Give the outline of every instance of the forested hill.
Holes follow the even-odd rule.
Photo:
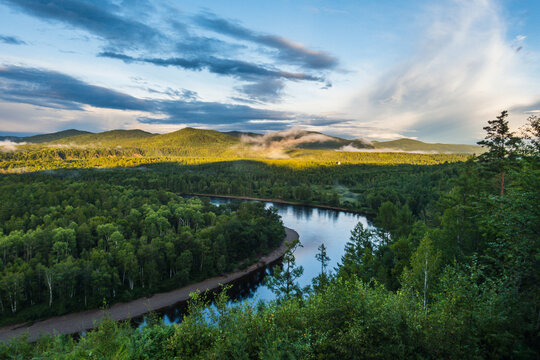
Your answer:
[[[28,137],[5,137],[5,140],[35,144],[44,147],[53,147],[58,146],[94,148],[122,148],[143,150],[147,155],[178,154],[187,153],[190,147],[209,154],[238,152],[238,148],[274,150],[278,148],[285,150],[303,149],[308,150],[337,150],[347,152],[363,151],[364,149],[384,151],[470,154],[482,152],[482,147],[475,145],[438,144],[425,143],[417,140],[409,139],[404,139],[382,142],[370,142],[360,139],[347,139],[328,135],[318,132],[299,130],[294,129],[263,134],[239,131],[221,132],[213,130],[196,129],[187,127],[174,132],[163,134],[154,134],[141,130],[114,130],[97,133],[91,133],[72,129],[50,134],[37,135]]]
[[[0,140],[9,140],[15,142],[22,142],[27,143],[38,144],[45,143],[53,141],[85,134],[91,134],[90,132],[73,129],[65,130],[53,133],[34,135],[25,137],[13,136],[4,136],[0,137]]]
[[[402,139],[387,141],[373,141],[372,144],[375,149],[382,149],[389,150],[422,152],[441,153],[454,153],[475,154],[479,154],[484,152],[481,146],[477,145],[453,144],[431,143],[427,143],[413,139],[404,138]]]
[[[128,144],[134,146],[140,141],[156,135],[140,130],[112,130],[100,133],[92,133],[76,134],[72,136],[66,137],[51,141],[52,144],[77,145],[90,145],[110,147],[120,146]]]
[[[193,155],[216,155],[228,152],[232,146],[237,144],[241,141],[236,137],[212,130],[207,130],[188,128],[184,128],[174,132],[163,134],[154,134],[139,130],[115,130],[94,134],[86,134],[65,138],[45,144],[45,147],[53,147],[63,146],[76,148],[97,149],[124,149],[129,152],[130,150],[141,155],[159,156],[162,155],[178,155],[182,156]]]

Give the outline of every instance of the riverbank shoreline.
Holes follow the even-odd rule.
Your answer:
[[[351,213],[367,217],[370,215],[351,209],[345,208],[326,205],[321,205],[317,204],[296,202],[279,199],[265,198],[252,197],[248,196],[226,195],[221,195],[201,193],[180,193],[181,196],[213,197],[218,198],[233,199],[246,200],[257,201],[270,202],[288,205],[303,206],[324,209],[329,210],[333,210]]]
[[[260,258],[257,262],[242,270],[220,276],[213,277],[200,282],[167,292],[161,293],[127,302],[114,304],[107,310],[95,309],[58,316],[33,322],[8,325],[0,328],[0,342],[5,342],[11,339],[27,334],[30,342],[36,341],[41,335],[50,334],[72,334],[95,328],[100,321],[106,318],[119,321],[139,317],[149,312],[164,309],[189,300],[189,294],[196,291],[216,290],[222,286],[243,278],[260,269],[272,264],[283,256],[288,249],[287,242],[298,239],[299,235],[295,230],[285,227],[286,235],[280,246],[268,254]]]

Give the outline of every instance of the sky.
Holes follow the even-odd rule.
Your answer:
[[[384,140],[406,137],[433,142],[473,143],[485,136],[482,127],[504,110],[509,110],[511,128],[517,130],[530,116],[540,112],[540,0],[333,0],[214,1],[100,0],[0,0],[0,134],[36,134],[73,128],[95,132],[116,129],[140,129],[157,133],[174,131],[187,126],[225,131],[232,130],[260,132],[299,128],[349,138]]]

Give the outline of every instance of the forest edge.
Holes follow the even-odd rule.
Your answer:
[[[279,199],[254,197],[237,195],[220,195],[216,194],[196,193],[182,193],[181,196],[190,196],[203,197],[214,198],[235,199],[253,201],[269,202],[274,203],[289,205],[299,206],[303,206],[328,210],[333,210],[361,215],[369,218],[370,214],[365,213],[349,208],[332,206],[328,205],[316,204],[309,202],[298,202]]]
[[[287,243],[300,237],[294,229],[284,227],[286,235],[280,246],[268,254],[263,256],[255,263],[245,269],[223,275],[210,278],[200,282],[167,292],[161,293],[127,302],[114,304],[106,310],[96,309],[73,313],[33,322],[14,324],[0,328],[0,342],[5,342],[12,338],[27,334],[28,341],[34,342],[42,335],[51,334],[74,334],[97,327],[102,320],[107,318],[118,321],[136,318],[152,311],[164,309],[189,300],[190,294],[197,291],[216,290],[225,285],[243,278],[260,269],[273,263],[282,257],[288,249]]]

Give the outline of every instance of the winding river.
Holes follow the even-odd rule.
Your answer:
[[[327,254],[330,258],[328,269],[333,270],[341,260],[345,245],[349,239],[351,231],[359,221],[365,226],[369,226],[367,219],[359,215],[344,211],[278,203],[265,202],[266,207],[275,206],[287,229],[287,238],[294,238],[298,235],[302,246],[295,251],[296,264],[303,267],[304,272],[299,281],[302,287],[311,284],[311,280],[320,273],[320,266],[315,257],[322,242],[327,248]],[[34,341],[43,333],[50,334],[54,332],[69,334],[77,333],[94,327],[97,321],[107,316],[114,320],[133,319],[141,326],[145,326],[144,314],[151,310],[157,310],[167,324],[180,322],[185,312],[185,301],[168,308],[174,299],[187,299],[190,292],[197,289],[214,288],[222,278],[216,277],[169,292],[154,295],[149,298],[141,298],[125,303],[117,303],[105,311],[97,309],[63,315],[25,324],[14,324],[0,328],[0,342],[15,336],[19,336],[26,332],[30,341]],[[281,247],[248,268],[222,277],[225,282],[233,280],[233,287],[229,294],[231,301],[268,301],[274,299],[274,294],[263,285],[263,279],[270,271],[273,262],[285,251]],[[249,201],[214,197],[210,197],[211,203],[218,205],[233,201]]]
[[[285,226],[297,230],[302,246],[295,253],[296,263],[304,268],[303,276],[298,280],[301,286],[311,285],[311,279],[320,273],[320,263],[316,261],[315,256],[319,247],[323,242],[327,248],[327,253],[330,259],[328,270],[333,270],[340,261],[343,254],[345,245],[350,237],[351,231],[359,221],[365,226],[371,226],[365,217],[349,212],[311,207],[307,206],[265,202],[266,207],[273,206],[277,208]],[[263,284],[263,279],[270,269],[267,268],[254,273],[235,284],[230,294],[232,301],[257,301],[262,300],[267,301],[275,298],[274,294]],[[185,305],[181,305],[162,311],[165,323],[176,323],[180,321],[185,310]],[[210,197],[211,204],[218,205],[233,201],[240,201],[226,198]]]

